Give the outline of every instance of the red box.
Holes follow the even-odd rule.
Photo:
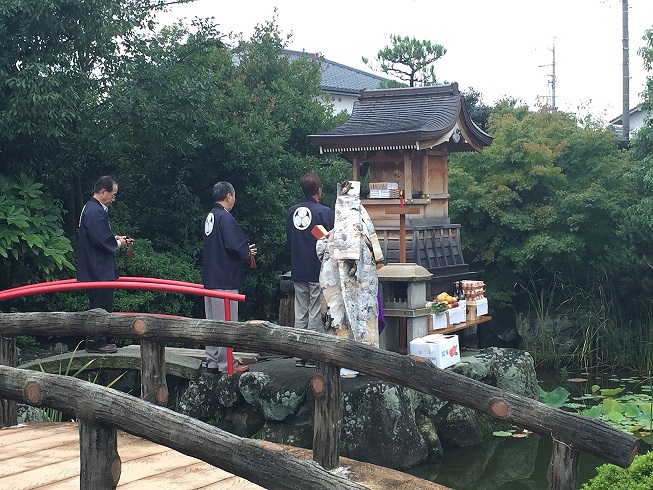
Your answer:
[[[323,225],[317,225],[311,230],[311,234],[318,240],[322,238],[328,234],[328,232],[324,227]]]

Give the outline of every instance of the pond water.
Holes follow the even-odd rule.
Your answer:
[[[547,490],[549,486],[546,476],[551,455],[552,447],[552,439],[533,434],[523,438],[503,437],[493,437],[484,444],[466,448],[444,448],[444,459],[438,463],[428,462],[407,471],[409,473],[427,480],[436,482],[457,490]],[[632,376],[632,373],[618,375],[607,373],[592,377],[585,373],[569,374],[566,380],[557,374],[543,373],[539,375],[541,388],[549,392],[560,385],[570,391],[569,401],[573,403],[582,403],[589,407],[599,402],[600,398],[591,399],[583,396],[591,392],[592,385],[597,385],[603,388],[624,388],[623,394],[643,394],[651,398],[651,382],[643,377]],[[596,468],[606,462],[582,451],[579,460],[579,484],[585,483],[597,474]],[[643,442],[640,452],[650,451],[652,446]],[[574,408],[562,408],[570,411]]]
[[[551,454],[552,446],[551,439],[532,434],[527,438],[518,439],[512,438],[495,438],[485,444],[467,448],[453,448],[445,449],[445,455],[442,461],[436,465],[427,463],[411,469],[409,473],[427,480],[436,482],[457,490],[520,490],[524,489],[547,490],[549,486],[546,475]],[[596,468],[604,461],[582,452],[579,463],[579,482],[584,483],[596,475]]]

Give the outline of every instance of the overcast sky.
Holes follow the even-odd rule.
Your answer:
[[[484,94],[484,101],[490,105],[505,95],[519,98],[533,107],[551,100],[552,50],[555,42],[556,104],[560,109],[585,115],[589,112],[606,121],[621,114],[622,108],[622,0],[332,0],[325,2],[290,0],[196,0],[190,4],[174,6],[158,19],[164,24],[181,18],[214,17],[222,32],[241,32],[248,38],[257,24],[271,19],[277,6],[277,23],[282,33],[292,35],[288,48],[302,51],[322,53],[327,59],[370,72],[360,59],[363,55],[373,60],[379,50],[389,44],[389,34],[414,37],[443,45],[448,52],[434,64],[439,81],[458,82],[462,89],[472,87]],[[630,76],[630,107],[639,104],[647,73],[637,52],[644,43],[642,37],[647,28],[653,28],[653,0],[629,0]]]

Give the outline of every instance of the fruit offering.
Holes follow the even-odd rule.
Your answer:
[[[430,308],[432,314],[441,314],[445,312],[445,311],[449,309],[449,305],[447,302],[443,301],[434,301],[432,302],[428,302],[426,303],[426,307]]]
[[[430,307],[433,313],[436,314],[441,313],[449,309],[459,306],[458,299],[450,295],[446,292],[442,292],[435,297],[432,302],[427,302],[427,307]]]

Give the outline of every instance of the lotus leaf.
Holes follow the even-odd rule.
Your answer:
[[[619,394],[624,391],[624,387],[617,387],[619,388],[605,389],[601,389],[600,391],[601,395],[606,396],[615,396]]]
[[[571,393],[566,389],[562,387],[558,386],[552,392],[547,392],[540,388],[540,401],[547,405],[555,408],[559,408],[563,406],[567,401]]]
[[[602,413],[607,414],[611,412],[616,412],[623,413],[623,408],[620,403],[613,399],[608,398],[603,401],[600,405]]]
[[[599,406],[595,406],[581,412],[581,415],[586,416],[592,418],[599,418],[601,414],[601,410]]]
[[[510,437],[512,436],[512,432],[510,431],[496,431],[492,432],[492,434],[497,437]]]
[[[616,411],[612,411],[606,414],[606,415],[609,420],[613,422],[618,422],[623,421],[625,417],[624,416],[621,412]]]

